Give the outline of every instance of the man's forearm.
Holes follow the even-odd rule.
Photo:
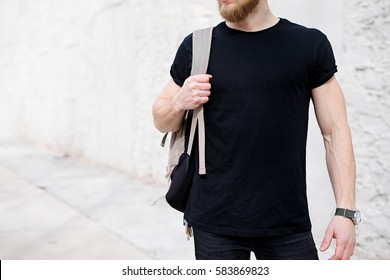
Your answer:
[[[153,112],[154,124],[157,129],[162,132],[174,131],[178,131],[181,127],[183,122],[184,116],[185,111],[181,111],[174,108],[173,104],[170,98],[160,98],[156,100],[156,101],[153,107]]]
[[[326,152],[326,161],[330,178],[332,185],[336,201],[336,206],[341,208],[356,209],[356,204],[355,197],[356,171],[355,160],[350,131],[348,124],[347,123],[338,126],[336,125],[331,129],[331,134],[324,136]]]

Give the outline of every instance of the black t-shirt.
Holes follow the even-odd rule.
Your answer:
[[[209,102],[204,105],[206,137],[206,175],[195,175],[188,205],[185,214],[185,219],[193,226],[212,233],[245,236],[270,236],[301,232],[311,229],[306,192],[306,146],[308,123],[308,112],[312,89],[321,85],[330,79],[337,70],[332,49],[327,37],[317,29],[311,29],[292,23],[285,19],[280,19],[278,23],[272,27],[258,32],[247,32],[231,29],[223,22],[214,28],[208,73],[213,76],[211,82],[212,88]],[[179,48],[171,69],[171,77],[181,87],[190,74],[192,55],[192,36],[188,35]],[[193,153],[197,154],[197,146]]]

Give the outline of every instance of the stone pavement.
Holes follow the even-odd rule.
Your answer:
[[[163,198],[166,188],[136,180],[121,172],[85,161],[55,154],[47,150],[18,142],[0,140],[0,259],[48,259],[95,260],[122,259],[193,260],[193,240],[187,241],[182,224],[182,214],[172,209]],[[318,226],[318,217],[314,219],[313,233],[318,247],[325,229],[323,225]],[[320,253],[320,259],[327,259],[335,249],[329,249],[328,253]]]
[[[94,260],[105,259],[193,259],[193,241],[187,241],[182,224],[182,214],[169,207],[163,198],[154,205],[152,204],[164,195],[166,189],[132,179],[125,174],[111,169],[67,157],[63,157],[33,146],[11,141],[0,140],[0,259],[67,259],[78,260],[89,259]]]

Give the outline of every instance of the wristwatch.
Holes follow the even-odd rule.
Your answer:
[[[358,225],[361,221],[361,214],[359,210],[356,210],[356,211],[343,208],[336,208],[335,216],[342,216],[351,219],[355,225]]]

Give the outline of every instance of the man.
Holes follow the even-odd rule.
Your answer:
[[[171,69],[171,79],[155,102],[153,109],[155,125],[161,132],[176,131],[181,127],[185,111],[193,109],[203,104],[205,110],[207,175],[195,175],[185,217],[194,230],[195,254],[197,259],[249,259],[252,251],[258,259],[319,259],[312,235],[307,202],[305,161],[309,103],[312,98],[318,123],[324,139],[328,169],[338,210],[328,227],[319,250],[324,251],[329,248],[332,238],[336,238],[336,249],[331,259],[350,259],[355,247],[355,218],[346,214],[356,215],[355,194],[355,164],[350,131],[347,121],[344,97],[341,89],[334,75],[337,71],[331,46],[325,35],[317,30],[304,27],[274,16],[271,12],[267,0],[218,0],[220,13],[226,20],[214,28],[208,74],[190,76],[192,45],[192,36],[187,36],[179,48]]]

